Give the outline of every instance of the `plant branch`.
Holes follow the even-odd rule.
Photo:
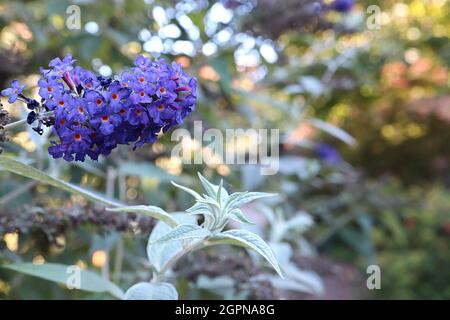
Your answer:
[[[114,269],[113,279],[117,284],[120,280],[121,273],[122,271],[124,254],[125,246],[123,236],[121,233],[119,236],[115,254]],[[124,175],[119,174],[118,177],[118,185],[119,197],[120,201],[125,201],[126,199],[126,180]]]
[[[8,124],[5,126],[4,127],[5,130],[10,130],[16,127],[27,123],[27,118],[25,118]],[[48,112],[39,113],[39,117],[43,117],[53,115],[54,113],[54,111],[46,111]]]
[[[178,260],[188,253],[201,248],[204,247],[204,239],[194,241],[179,251],[164,264],[158,274],[155,274],[152,280],[152,282],[156,282],[157,281],[169,270],[173,267]]]
[[[6,130],[10,130],[16,127],[26,123],[27,121],[27,119],[22,119],[8,124],[3,128]]]

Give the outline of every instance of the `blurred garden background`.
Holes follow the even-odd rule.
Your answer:
[[[40,136],[27,127],[18,127],[8,133],[9,141],[0,143],[4,155],[13,157],[60,178],[93,189],[130,204],[151,204],[173,211],[185,210],[193,200],[170,185],[171,180],[199,189],[196,172],[217,183],[222,177],[227,190],[275,192],[279,197],[246,206],[244,211],[257,224],[251,228],[270,243],[289,276],[283,280],[276,278],[264,263],[242,249],[219,247],[196,252],[177,266],[173,277],[181,298],[298,299],[416,299],[450,299],[450,103],[448,69],[450,62],[450,6],[446,0],[377,1],[347,0],[324,1],[304,0],[210,0],[160,1],[156,0],[74,1],[49,0],[7,1],[0,1],[0,84],[3,89],[15,78],[32,87],[30,93],[35,96],[39,69],[55,57],[71,53],[78,64],[106,77],[131,65],[139,54],[176,61],[199,80],[197,107],[182,126],[192,132],[194,121],[203,120],[203,128],[271,128],[280,130],[280,168],[276,176],[261,175],[258,165],[229,165],[218,163],[187,165],[169,153],[175,144],[168,133],[152,145],[131,152],[126,148],[118,150],[114,156],[84,163],[50,159],[47,153],[50,131]],[[144,247],[155,222],[146,216],[115,214],[82,198],[35,181],[0,170],[0,264],[23,261],[38,264],[58,262],[96,271],[124,288],[150,277]],[[107,299],[108,295],[71,290],[44,280],[0,269],[0,299]],[[378,265],[381,270],[381,290],[369,290],[366,286],[368,265]],[[3,97],[4,106],[16,121],[26,116],[26,108],[18,103],[8,107]],[[194,154],[203,146],[194,139],[182,147]],[[239,142],[245,154],[246,141]],[[79,11],[79,29],[75,17]]]

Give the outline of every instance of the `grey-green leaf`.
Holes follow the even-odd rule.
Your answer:
[[[235,220],[241,223],[246,224],[254,225],[254,223],[247,218],[240,209],[237,208],[232,210],[228,213],[230,218]]]
[[[221,181],[220,185],[216,185],[210,182],[205,178],[198,172],[198,175],[203,187],[206,192],[207,195],[212,198],[217,200],[217,202],[221,204],[221,203],[226,201],[227,200],[229,195],[225,188],[223,188],[222,184],[224,183]]]
[[[52,263],[48,263],[41,265],[36,265],[32,263],[16,263],[12,264],[4,265],[1,267],[29,275],[66,285],[76,283],[76,279],[75,277],[79,276],[79,285],[78,289],[91,292],[106,292],[119,299],[123,299],[124,295],[121,289],[113,283],[91,271],[78,269],[80,267]]]
[[[157,240],[174,229],[160,220],[155,226],[152,231],[149,237],[147,248],[147,255],[148,259],[151,264],[158,272],[162,269],[163,265],[182,249],[182,241],[173,241],[162,243],[153,243]],[[173,214],[173,218],[175,218],[178,223],[183,224],[196,224],[196,217],[183,214]]]
[[[138,205],[136,206],[126,206],[115,208],[107,208],[107,211],[118,212],[131,212],[146,215],[162,221],[173,227],[178,225],[177,221],[168,213],[159,207],[153,206]]]
[[[188,193],[193,196],[196,200],[198,200],[202,198],[200,194],[199,194],[195,191],[187,187],[185,187],[176,183],[172,181],[170,182],[176,187]]]
[[[283,276],[281,269],[275,255],[271,249],[268,245],[262,238],[255,234],[249,231],[245,230],[241,230],[233,229],[221,233],[215,236],[212,240],[221,243],[226,243],[230,244],[244,247],[249,248],[254,250],[263,256],[273,267],[277,271],[280,276]]]
[[[214,216],[213,211],[212,213],[210,205],[207,204],[202,202],[197,202],[191,207],[186,210],[186,212],[190,215],[198,215],[200,214],[205,215]]]
[[[161,237],[151,244],[161,243],[178,240],[197,239],[201,238],[205,238],[211,235],[210,231],[197,225],[189,224],[181,224],[168,233]]]
[[[154,283],[142,282],[132,286],[126,291],[125,296],[125,300],[178,300],[178,294],[175,288],[172,284],[163,282],[161,283]]]
[[[82,196],[89,200],[111,206],[121,206],[121,203],[111,199],[109,199],[103,195],[72,184],[51,176],[42,171],[41,171],[21,162],[14,159],[3,156],[0,156],[0,169],[9,171],[13,173],[45,183],[73,194],[81,195]]]
[[[198,176],[204,189],[209,196],[215,199],[216,199],[218,188],[219,190],[219,187],[211,183],[199,173],[198,172]]]
[[[238,208],[252,201],[262,198],[267,197],[276,196],[277,194],[268,193],[256,192],[241,192],[237,193],[233,193],[228,199],[227,205],[226,206],[228,210],[232,210],[233,209]]]

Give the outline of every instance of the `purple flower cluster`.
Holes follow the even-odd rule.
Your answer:
[[[91,71],[75,66],[71,55],[67,55],[63,60],[56,58],[49,63],[49,70],[41,69],[42,77],[38,82],[39,94],[42,98],[41,104],[44,110],[53,112],[54,121],[52,121],[53,129],[59,138],[59,142],[53,142],[48,152],[55,158],[63,157],[67,161],[84,161],[86,155],[95,160],[101,155],[108,155],[117,145],[134,143],[134,148],[153,142],[157,139],[158,134],[182,123],[184,118],[195,109],[197,81],[195,77],[189,77],[177,63],[167,64],[162,60],[156,62],[140,55],[135,61],[135,66],[112,78],[97,76]],[[16,94],[21,88],[16,85],[4,95]]]

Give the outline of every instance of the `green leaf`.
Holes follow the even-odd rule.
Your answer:
[[[249,248],[254,250],[263,256],[273,267],[278,273],[282,278],[283,276],[281,269],[275,255],[271,249],[265,241],[257,235],[249,231],[245,230],[239,230],[235,229],[220,233],[213,238],[212,241],[218,243],[226,243],[230,244],[244,247]]]
[[[205,238],[211,235],[210,231],[197,225],[189,224],[181,224],[168,233],[163,236],[151,244],[161,243],[178,240],[183,240],[201,238]]]
[[[123,204],[112,199],[109,199],[103,195],[69,183],[59,179],[51,176],[42,171],[41,171],[21,162],[4,156],[0,156],[0,169],[9,171],[13,173],[45,183],[55,187],[66,191],[70,193],[80,195],[91,201],[111,206],[122,206]]]
[[[103,278],[92,271],[77,269],[72,269],[74,266],[60,264],[48,263],[41,265],[36,265],[32,263],[16,263],[14,264],[4,265],[1,267],[29,275],[66,285],[71,282],[71,278],[76,277],[78,271],[80,276],[79,289],[82,290],[92,292],[105,292],[109,293],[115,297],[123,300],[124,295],[121,289],[113,283]]]
[[[178,225],[177,221],[168,213],[159,207],[153,206],[138,205],[136,206],[126,206],[115,208],[108,208],[105,210],[115,212],[124,212],[122,213],[131,212],[146,215],[162,221],[173,227]]]
[[[152,283],[142,282],[132,286],[126,291],[125,296],[125,300],[178,300],[178,294],[175,288],[172,284],[163,282],[161,283]]]

